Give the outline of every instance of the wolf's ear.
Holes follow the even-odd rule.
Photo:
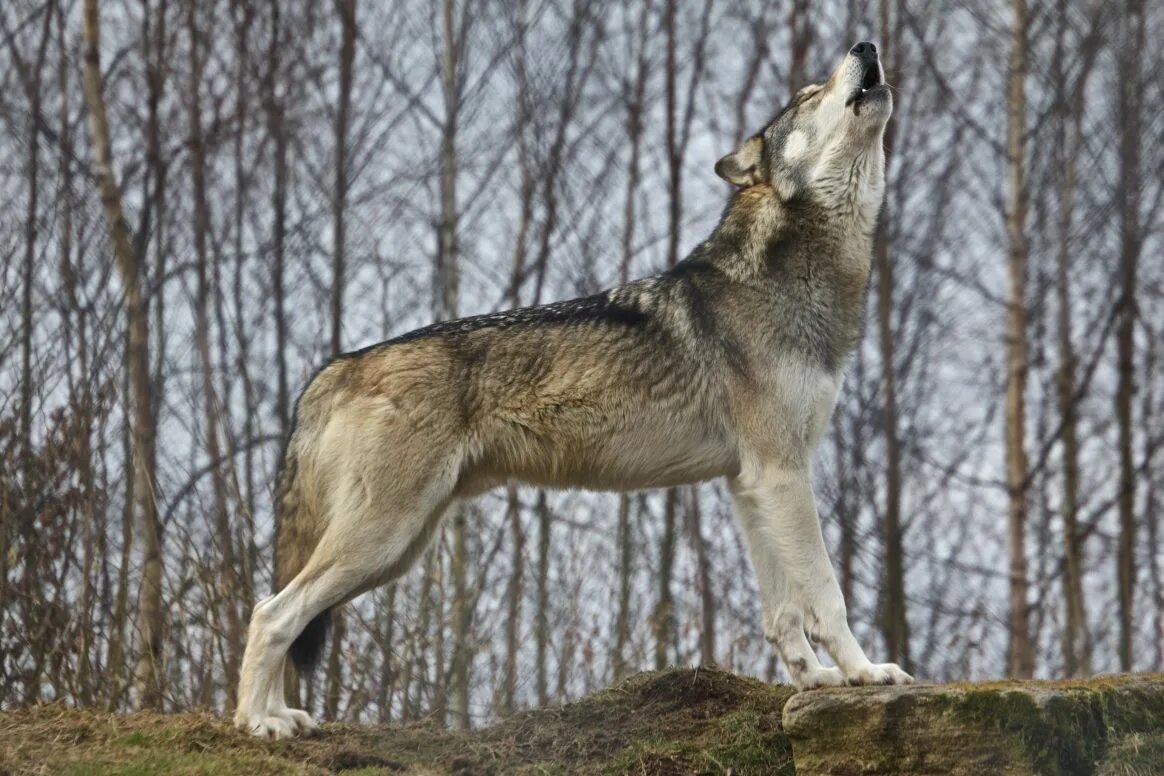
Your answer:
[[[758,135],[749,138],[742,143],[738,149],[720,159],[715,166],[715,173],[726,181],[738,186],[749,186],[761,182],[761,165],[763,150],[763,137]]]

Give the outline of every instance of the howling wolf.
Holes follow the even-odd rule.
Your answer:
[[[845,603],[827,557],[811,485],[810,460],[833,411],[847,359],[861,336],[875,226],[884,193],[883,134],[893,106],[874,44],[853,45],[826,82],[804,87],[775,119],[715,165],[715,173],[737,187],[714,233],[672,270],[581,299],[440,323],[331,360],[301,394],[277,489],[277,593],[259,603],[253,612],[238,691],[236,725],[259,736],[285,737],[317,727],[308,714],[285,704],[282,679],[286,654],[300,667],[310,665],[321,649],[330,609],[402,575],[419,557],[453,504],[511,480],[549,487],[624,490],[665,487],[727,477],[758,578],[765,636],[778,649],[797,688],[910,682],[898,665],[871,663],[848,627]],[[821,666],[810,639],[827,650],[837,667]]]

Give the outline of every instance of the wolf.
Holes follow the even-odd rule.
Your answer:
[[[317,373],[300,396],[277,487],[276,593],[254,608],[240,675],[235,723],[255,735],[280,738],[317,729],[308,713],[286,706],[282,680],[285,655],[300,667],[310,666],[321,650],[329,610],[406,572],[423,551],[454,504],[512,480],[548,487],[627,491],[727,478],[758,581],[765,635],[778,651],[796,688],[912,682],[896,664],[872,664],[849,629],[845,602],[826,553],[811,482],[811,458],[833,412],[847,359],[862,334],[874,233],[884,194],[883,134],[894,105],[874,43],[860,42],[847,52],[826,82],[805,86],[772,121],[715,164],[715,173],[736,187],[717,227],[688,257],[669,270],[586,298],[439,323],[334,359]],[[836,666],[822,666],[812,642],[829,653]]]

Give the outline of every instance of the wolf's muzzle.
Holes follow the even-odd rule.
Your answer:
[[[852,47],[850,54],[856,58],[861,66],[861,83],[848,97],[845,104],[849,106],[860,102],[870,91],[882,84],[881,71],[876,46],[871,42],[861,42]]]

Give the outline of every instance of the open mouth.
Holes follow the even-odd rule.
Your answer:
[[[854,90],[845,103],[846,107],[853,105],[855,113],[859,112],[860,102],[870,93],[884,88],[884,84],[881,78],[881,72],[878,64],[874,62],[865,66],[860,86]]]

